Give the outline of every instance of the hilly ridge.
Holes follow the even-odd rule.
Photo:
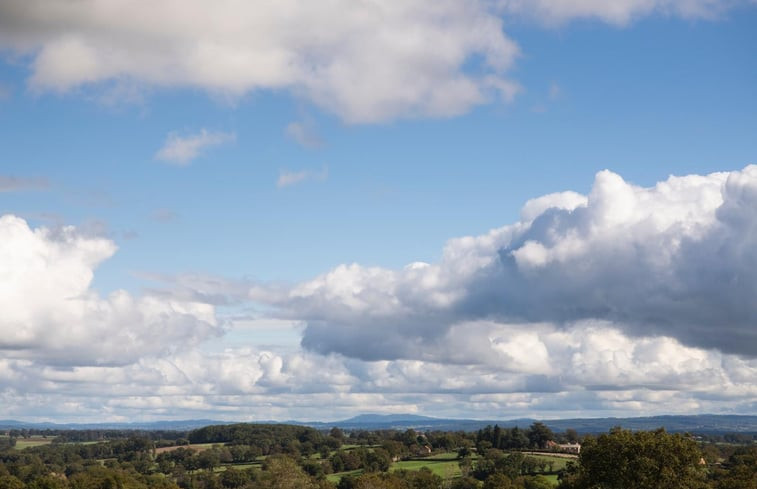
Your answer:
[[[475,431],[489,425],[497,424],[503,427],[515,427],[526,428],[536,421],[541,421],[554,431],[561,432],[571,428],[583,433],[596,433],[605,432],[616,426],[634,430],[653,430],[661,427],[671,432],[712,433],[757,433],[757,415],[674,415],[621,418],[583,418],[544,420],[528,418],[505,420],[485,420],[437,418],[413,414],[362,414],[345,420],[328,422],[316,421],[261,421],[256,423],[305,425],[324,430],[336,427],[346,430],[406,429],[452,431]],[[190,430],[211,425],[231,424],[237,421],[223,421],[207,419],[144,422],[64,423],[40,422],[29,422],[14,420],[0,420],[0,429],[75,429],[79,430],[98,429],[143,430]]]

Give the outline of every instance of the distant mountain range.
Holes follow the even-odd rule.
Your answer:
[[[706,414],[683,416],[676,415],[628,418],[584,418],[553,420],[541,420],[553,431],[562,432],[571,427],[581,433],[598,433],[605,432],[616,426],[634,430],[650,430],[662,427],[671,432],[686,432],[708,434],[740,432],[741,433],[757,433],[757,416],[747,415],[713,415]],[[346,430],[406,429],[452,431],[475,431],[489,425],[497,424],[503,427],[515,427],[526,428],[538,420],[529,418],[509,420],[491,420],[447,419],[407,414],[380,415],[376,414],[363,414],[346,420],[330,422],[276,421],[268,421],[259,423],[280,423],[302,425],[325,430],[336,427]],[[76,429],[80,430],[101,429],[136,430],[190,430],[210,425],[229,424],[234,422],[204,419],[191,420],[121,423],[34,423],[12,420],[0,420],[0,429]]]

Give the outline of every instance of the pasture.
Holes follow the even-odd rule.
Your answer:
[[[432,473],[441,477],[446,480],[460,477],[461,473],[457,457],[457,453],[453,452],[437,454],[428,457],[406,460],[393,463],[389,471],[407,470],[411,471],[418,470],[425,467],[432,471]]]
[[[357,470],[348,471],[329,474],[326,476],[327,480],[334,483],[338,483],[343,476],[353,476],[351,477],[359,476],[363,472],[361,468]]]
[[[16,440],[15,449],[20,450],[27,448],[46,445],[52,443],[53,437],[43,437],[39,436],[37,437],[33,436],[28,438],[17,438]]]
[[[445,480],[450,480],[461,476],[461,472],[459,466],[456,452],[433,454],[432,456],[394,462],[389,469],[393,472],[403,470],[413,471],[427,468],[440,477]],[[550,464],[549,468],[554,472],[564,469],[566,464],[571,460],[575,460],[576,456],[568,456],[561,454],[537,453],[532,452],[525,455],[535,458],[548,464]],[[327,479],[334,483],[338,483],[342,476],[357,476],[361,474],[362,470],[335,473],[327,475]],[[549,474],[538,474],[548,480],[552,485],[556,486],[558,482],[556,473]]]
[[[577,460],[577,455],[565,454],[560,453],[552,454],[540,452],[524,452],[524,455],[535,458],[548,464],[547,469],[552,472],[556,472],[564,469],[568,462]]]
[[[180,448],[185,448],[190,449],[197,452],[206,450],[211,448],[215,445],[221,445],[216,443],[200,443],[198,444],[182,445],[163,447],[155,449],[155,453],[157,454],[174,451]]]
[[[251,462],[249,463],[223,464],[213,469],[214,472],[223,472],[230,468],[238,470],[244,470],[254,468],[261,469],[261,462]]]

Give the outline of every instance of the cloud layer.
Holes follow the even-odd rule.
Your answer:
[[[511,99],[519,88],[504,75],[518,53],[518,48],[502,31],[502,21],[480,0],[431,2],[424,0],[373,2],[333,1],[325,4],[296,0],[248,3],[227,0],[210,3],[199,0],[161,3],[90,0],[63,5],[51,0],[4,3],[0,10],[0,44],[33,57],[30,85],[40,90],[67,91],[74,88],[107,82],[132,82],[161,87],[174,86],[195,87],[234,98],[259,89],[286,89],[351,122],[373,122],[399,117],[456,115],[495,98]],[[475,69],[462,68],[477,59]]]
[[[209,417],[219,419],[339,419],[360,412],[420,412],[431,415],[484,418],[586,416],[706,412],[752,412],[757,406],[757,355],[753,340],[756,289],[757,165],[739,171],[670,178],[651,187],[634,186],[608,170],[599,173],[588,196],[569,191],[528,200],[518,222],[478,236],[450,240],[438,264],[413,263],[400,270],[344,265],[311,280],[285,288],[190,274],[175,279],[169,288],[136,296],[120,290],[103,297],[90,286],[97,266],[116,252],[115,243],[72,228],[31,228],[23,219],[9,215],[0,218],[0,396],[3,416],[29,419],[112,420]],[[262,304],[275,308],[251,321],[244,313],[224,317],[213,303],[237,311]],[[303,349],[295,346],[301,334]]]
[[[0,397],[6,417],[57,417],[82,420],[210,417],[216,419],[342,419],[359,412],[418,412],[443,416],[503,419],[520,416],[570,416],[708,412],[746,412],[754,409],[757,390],[752,381],[757,373],[757,361],[683,346],[672,338],[631,338],[603,323],[586,323],[565,331],[543,327],[527,330],[520,326],[481,322],[457,327],[451,332],[465,355],[476,351],[480,358],[468,357],[469,363],[456,364],[419,360],[400,360],[365,362],[334,355],[324,356],[309,352],[287,352],[251,347],[232,347],[215,353],[187,347],[168,356],[148,356],[125,366],[48,366],[34,359],[0,359]]]
[[[7,215],[0,217],[0,308],[3,312],[0,322],[0,350],[6,359],[31,360],[49,365],[73,366],[112,365],[128,365],[145,356],[169,354],[179,348],[193,345],[222,333],[211,305],[165,299],[155,296],[134,297],[124,291],[115,291],[104,299],[90,288],[96,266],[115,252],[115,246],[110,240],[89,237],[70,227],[53,230],[45,228],[31,229],[23,219]]]
[[[579,320],[604,320],[632,336],[662,335],[676,338],[684,344],[757,357],[757,215],[757,166],[750,166],[741,171],[698,176],[672,177],[648,189],[632,185],[608,170],[598,173],[589,196],[568,192],[541,197],[525,204],[520,221],[480,236],[455,239],[448,243],[438,264],[414,263],[398,271],[345,264],[312,280],[281,290],[251,290],[252,297],[278,306],[284,316],[308,321],[302,345],[320,353],[334,352],[365,359],[421,358],[448,334],[450,328],[462,322],[488,320],[506,323],[549,323],[566,327]]]
[[[53,0],[30,0],[0,4],[0,48],[23,55],[30,61],[30,86],[37,91],[66,92],[82,88],[97,91],[106,103],[141,99],[140,87],[188,87],[233,99],[260,90],[285,90],[352,123],[370,123],[410,117],[447,117],[462,114],[476,106],[498,100],[510,101],[521,88],[507,75],[519,53],[518,45],[503,32],[503,19],[526,18],[547,25],[558,25],[576,19],[595,19],[620,26],[647,15],[673,15],[688,18],[713,18],[748,0],[560,0],[489,0],[388,0],[377,2],[338,0],[316,4],[303,0],[256,2],[184,0],[163,2],[108,0],[87,0],[62,4]]]

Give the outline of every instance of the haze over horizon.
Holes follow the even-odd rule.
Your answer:
[[[413,413],[442,418],[486,419],[623,417],[665,414],[757,414],[757,3],[753,0],[465,1],[202,2],[12,0],[0,3],[0,419],[64,422],[183,420],[339,420],[363,413]]]

